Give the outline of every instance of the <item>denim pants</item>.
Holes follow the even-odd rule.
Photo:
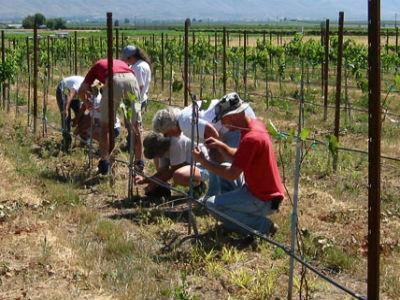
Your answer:
[[[268,234],[272,225],[272,221],[267,217],[276,211],[271,208],[272,201],[265,202],[252,195],[245,185],[239,189],[206,199],[206,206],[222,212],[223,213],[263,234]],[[223,222],[224,227],[229,230],[244,233],[249,233],[235,224],[226,220],[214,214],[215,217]]]

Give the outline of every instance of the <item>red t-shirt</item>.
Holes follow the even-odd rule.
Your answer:
[[[247,187],[254,196],[264,201],[269,201],[276,197],[284,198],[284,191],[271,140],[264,125],[260,120],[252,119],[249,125],[249,130],[243,130],[241,133],[241,137],[239,146],[233,160],[233,165],[238,167],[243,171]]]
[[[108,60],[106,59],[100,59],[92,66],[85,77],[84,82],[90,85],[94,82],[95,79],[99,80],[101,83],[105,84],[105,81],[108,75]],[[129,68],[128,64],[121,60],[115,59],[113,59],[113,73],[133,73],[132,69]]]

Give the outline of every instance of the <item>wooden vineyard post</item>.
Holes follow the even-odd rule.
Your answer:
[[[368,130],[369,134],[368,145],[369,158],[368,181],[368,263],[367,286],[367,299],[379,299],[380,258],[380,208],[381,198],[380,194],[381,190],[380,186],[381,176],[381,101],[381,73],[380,50],[380,0],[370,0],[368,3],[368,62],[369,97],[369,125]]]
[[[118,60],[119,56],[119,30],[117,27],[115,30],[116,37],[115,40],[115,58],[117,58]]]
[[[163,92],[164,88],[164,34],[162,31],[161,36],[161,89]]]
[[[389,29],[387,29],[386,32],[386,54],[390,53],[389,52]]]
[[[396,25],[395,32],[395,51],[398,56],[398,37],[399,31],[397,26]]]
[[[3,65],[5,62],[5,45],[4,30],[2,30],[1,33],[1,61]],[[2,93],[2,108],[4,111],[6,104],[5,106],[6,94],[6,86],[5,82],[3,82],[1,87]]]
[[[325,36],[324,40],[325,44],[324,51],[325,49],[324,60],[324,110],[323,121],[327,121],[328,100],[328,86],[329,82],[328,78],[329,74],[329,36],[330,32],[329,25],[329,19],[326,19],[325,26]]]
[[[213,77],[212,81],[213,97],[217,96],[216,95],[216,87],[217,69],[217,60],[218,56],[217,52],[218,48],[217,49],[218,44],[217,31],[215,31],[214,34],[214,53],[213,70]]]
[[[50,36],[48,36],[47,39],[47,79],[48,89],[50,86],[50,81],[51,75],[50,77],[52,67],[51,62],[51,53],[50,40]]]
[[[74,31],[74,74],[77,75],[78,73],[78,65],[77,60],[78,62],[77,51],[77,46],[78,42],[77,35],[77,31]]]
[[[188,71],[189,73],[189,44],[188,46],[189,40],[189,33],[190,19],[187,18],[185,21],[184,30],[185,30],[184,39],[184,72],[183,76],[184,80],[184,107],[188,106],[188,102],[189,86],[188,87],[189,76]]]
[[[341,89],[342,71],[343,49],[343,36],[344,16],[344,12],[339,12],[338,37],[338,46],[337,63],[336,86],[336,92],[335,111],[334,134],[338,143],[339,141],[340,117],[341,95]],[[333,170],[335,171],[337,170],[338,156],[338,150],[337,150],[333,157]]]
[[[72,67],[72,38],[70,37],[68,37],[69,47],[68,45],[69,57],[69,73],[71,74],[73,70]]]
[[[38,42],[37,29],[37,25],[35,21],[34,25],[33,34],[33,131],[35,135],[37,132],[37,117],[38,107],[37,103],[38,99],[37,82],[38,78]]]
[[[321,96],[325,95],[324,94],[324,70],[325,66],[324,59],[322,59],[321,66]],[[321,46],[324,47],[324,39],[325,35],[324,28],[325,23],[323,22],[322,21],[320,25],[321,29],[321,36],[320,40],[321,42]]]
[[[27,127],[31,126],[30,125],[30,121],[31,105],[31,72],[30,63],[31,65],[30,58],[29,41],[29,37],[26,37],[26,53],[27,73],[28,79],[27,98],[27,102],[28,100],[27,107]]]
[[[247,31],[244,31],[244,36],[243,41],[244,45],[243,60],[244,58],[243,67],[243,75],[244,93],[244,99],[247,99],[247,45],[248,41],[247,36]]]
[[[223,47],[223,71],[222,69],[223,75],[223,91],[224,95],[226,94],[227,86],[227,82],[226,65],[226,27],[223,27],[223,35],[222,39]]]
[[[107,33],[108,45],[107,49],[108,75],[107,79],[108,91],[108,108],[109,116],[108,114],[109,136],[109,153],[111,153],[114,148],[115,144],[114,133],[114,109],[113,86],[113,41],[112,18],[112,13],[108,11],[107,16]]]

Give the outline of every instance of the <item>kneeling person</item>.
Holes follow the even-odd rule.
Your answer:
[[[172,178],[175,185],[189,186],[190,182],[191,140],[183,135],[171,137],[165,137],[160,134],[155,133],[151,133],[145,137],[143,142],[144,150],[144,156],[148,159],[154,159],[157,171],[152,177],[154,177],[163,181],[167,181]],[[167,191],[151,181],[140,176],[137,176],[134,181],[138,184],[148,184],[145,190],[146,195],[151,196],[162,195],[169,196],[171,195]],[[196,191],[200,192],[205,190],[205,185],[204,181],[208,179],[208,172],[200,167],[196,166],[194,169],[193,182]]]
[[[205,168],[221,177],[231,180],[243,172],[245,179],[245,185],[241,188],[215,197],[211,197],[206,200],[207,207],[213,208],[258,231],[263,234],[271,234],[275,227],[268,216],[277,211],[280,203],[284,197],[284,191],[271,140],[264,125],[260,120],[248,118],[244,111],[248,106],[239,99],[222,99],[218,104],[216,120],[221,120],[223,126],[232,131],[240,127],[241,133],[240,142],[238,148],[231,148],[226,144],[214,138],[210,138],[205,141],[208,147],[218,149],[233,161],[231,166],[223,166],[209,160],[197,149],[193,150],[194,157]],[[224,226],[231,230],[248,233],[232,222],[223,220]]]

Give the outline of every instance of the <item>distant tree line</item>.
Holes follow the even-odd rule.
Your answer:
[[[23,28],[28,29],[30,29],[34,27],[35,21],[37,26],[38,27],[45,27],[51,29],[65,29],[66,27],[66,21],[62,18],[51,18],[47,19],[44,15],[40,13],[37,13],[33,15],[29,15],[23,19],[22,24]]]

